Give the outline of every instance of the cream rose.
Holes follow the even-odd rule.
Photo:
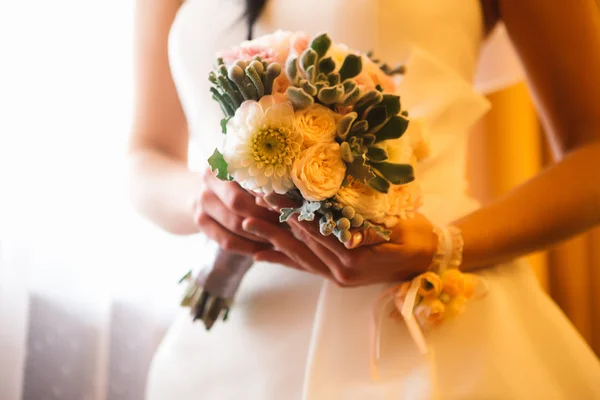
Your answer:
[[[296,111],[295,116],[296,124],[298,129],[303,135],[305,147],[310,147],[316,144],[333,143],[336,133],[337,115],[328,108],[318,104],[314,104],[305,109]]]
[[[356,212],[360,214],[367,220],[376,222],[385,217],[387,211],[389,207],[387,195],[379,192],[369,186],[365,185],[360,182],[352,179],[349,185],[341,188],[335,196],[336,200],[345,206],[352,206]]]
[[[419,186],[415,183],[404,185],[392,185],[387,193],[381,193],[372,188],[357,181],[352,181],[349,186],[343,187],[336,194],[335,199],[342,204],[351,206],[366,219],[374,223],[383,225],[388,228],[394,227],[400,219],[406,219],[422,205],[422,198]]]
[[[292,180],[305,199],[313,201],[322,201],[335,195],[338,191],[344,179],[346,170],[346,166],[341,157],[341,152],[339,144],[335,143],[317,144],[303,151],[293,164],[292,169]]]
[[[387,195],[388,199],[388,208],[386,211],[386,216],[382,222],[388,227],[392,227],[397,223],[399,219],[403,219],[410,218],[423,204],[423,197],[420,187],[416,181],[405,185],[391,185]]]

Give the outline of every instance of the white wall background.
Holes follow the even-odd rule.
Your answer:
[[[132,40],[133,0],[30,0],[26,2],[0,0],[0,399],[142,399],[146,371],[153,352],[177,307],[177,279],[199,259],[194,250],[195,238],[175,238],[161,232],[134,214],[128,202],[126,190],[125,148],[129,129],[132,104]]]

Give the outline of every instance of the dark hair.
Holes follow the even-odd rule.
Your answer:
[[[263,9],[266,4],[267,0],[245,0],[246,6],[245,13],[244,11],[244,16],[248,25],[248,40],[252,39],[253,33],[253,28],[256,21],[260,15]]]

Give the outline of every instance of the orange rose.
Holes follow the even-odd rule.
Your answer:
[[[445,310],[448,317],[454,317],[459,315],[463,313],[465,308],[466,303],[468,300],[466,296],[458,295],[451,299],[447,305]]]
[[[479,284],[479,279],[476,275],[472,274],[463,274],[463,295],[468,299],[472,298]]]
[[[424,297],[437,297],[441,294],[442,288],[442,281],[440,277],[435,272],[428,271],[420,276],[420,283],[419,287],[418,294]]]
[[[443,285],[442,291],[450,295],[451,296],[455,296],[463,293],[464,289],[463,274],[459,270],[455,269],[451,269],[444,272],[441,277]]]

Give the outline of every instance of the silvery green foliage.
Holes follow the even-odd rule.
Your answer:
[[[337,72],[335,72],[337,65],[331,57],[325,57],[331,45],[331,40],[327,34],[323,34],[314,38],[309,47],[297,58],[291,58],[286,65],[286,73],[292,85],[288,90],[288,95],[297,110],[308,107],[316,101],[321,104],[333,107],[337,105],[350,106],[360,97],[360,90],[351,79],[358,75],[362,69],[362,60],[360,56],[348,54]]]
[[[297,208],[282,208],[280,212],[280,216],[279,218],[280,222],[285,222],[295,214],[299,214],[298,221],[313,221],[315,218],[315,214],[321,207],[321,203],[312,201],[304,200],[302,205]]]

